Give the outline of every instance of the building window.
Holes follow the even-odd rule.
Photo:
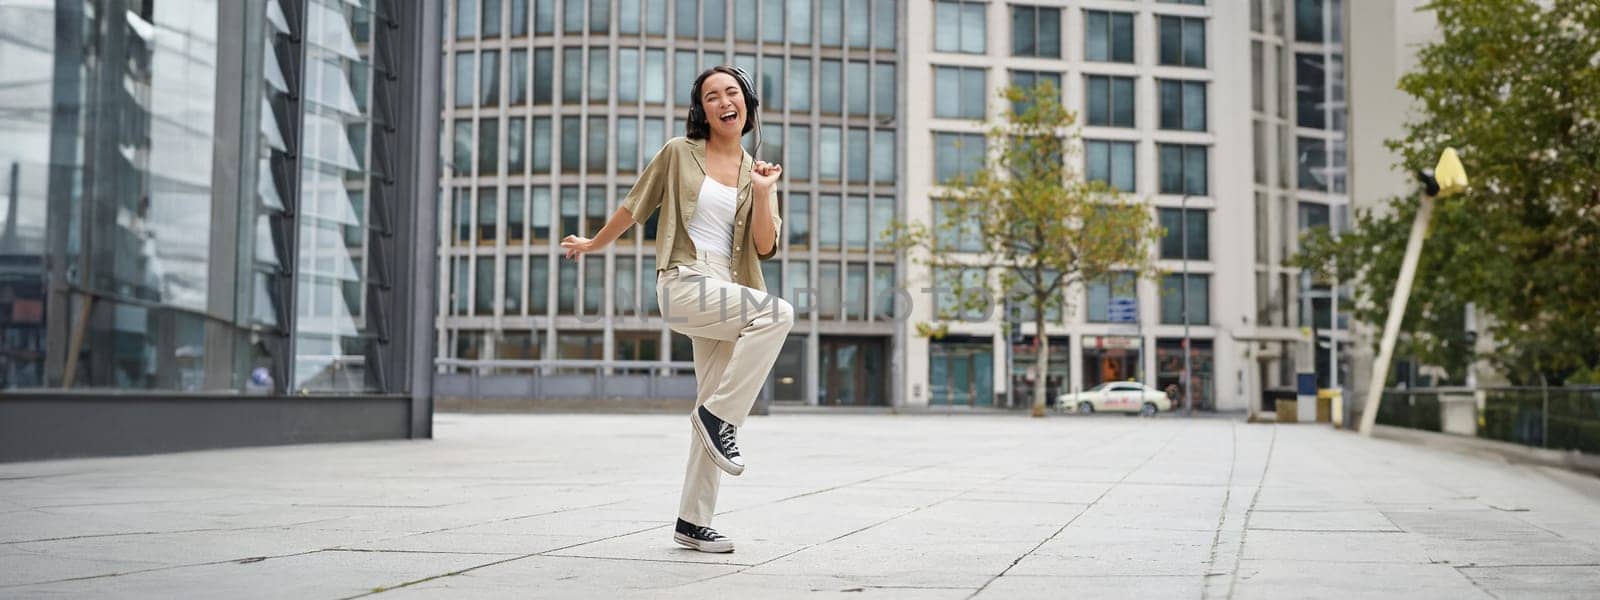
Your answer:
[[[850,61],[846,70],[848,101],[848,114],[855,116],[867,116],[870,112],[870,64],[864,61]]]
[[[636,361],[657,361],[661,359],[660,353],[661,337],[658,332],[632,332],[616,331],[614,335],[615,360]]]
[[[452,165],[453,175],[459,177],[470,177],[472,172],[473,123],[470,119],[456,120],[453,126],[453,148]]]
[[[557,358],[564,360],[604,360],[604,332],[562,332],[557,334]]]
[[[873,275],[873,287],[872,294],[873,316],[875,320],[886,321],[894,318],[896,297],[895,282],[895,269],[892,264],[880,263],[874,266]]]
[[[848,0],[845,6],[847,15],[845,19],[849,45],[854,48],[867,48],[870,44],[870,39],[872,23],[869,17],[870,4],[863,0]]]
[[[821,60],[820,64],[819,83],[819,108],[822,113],[831,114],[837,114],[842,111],[844,91],[843,84],[843,63],[838,60]]]
[[[457,0],[455,13],[456,23],[456,39],[466,39],[476,37],[478,24],[477,25],[478,0]]]
[[[478,189],[477,218],[478,237],[476,242],[480,245],[494,245],[497,238],[498,222],[497,189],[490,187]]]
[[[810,286],[809,270],[810,266],[809,261],[789,262],[785,283],[787,287],[782,289],[782,297],[791,302],[797,315],[808,315],[815,308],[815,292],[801,293],[801,290],[809,290]]]
[[[555,0],[535,0],[534,29],[536,34],[543,35],[553,34],[555,27]]]
[[[482,119],[480,123],[478,139],[478,175],[499,175],[499,152],[500,146],[498,142],[499,124],[499,119]]]
[[[897,32],[896,25],[896,0],[874,0],[874,24],[873,41],[876,48],[890,50],[894,49]]]
[[[892,196],[878,196],[873,199],[872,209],[873,243],[880,251],[887,251],[884,245],[895,240],[893,225],[896,213],[896,199]]]
[[[1295,93],[1297,124],[1301,127],[1319,129],[1327,129],[1327,110],[1329,99],[1327,92],[1325,63],[1323,55],[1310,53],[1297,53],[1295,61]]]
[[[818,278],[817,287],[819,291],[818,305],[820,318],[831,320],[837,319],[841,311],[841,267],[838,263],[830,262],[823,262],[818,265]]]
[[[1206,66],[1206,20],[1201,18],[1158,16],[1159,44],[1159,63],[1164,65],[1202,68]]]
[[[940,0],[936,4],[934,50],[941,52],[950,52],[974,54],[986,54],[986,12],[988,7],[987,3]]]
[[[589,117],[587,137],[587,169],[589,174],[605,174],[607,162],[607,147],[609,139],[608,123],[606,117]]]
[[[522,293],[524,271],[523,266],[523,256],[508,256],[505,261],[504,276],[504,289],[502,307],[504,314],[511,315],[521,315],[523,310]]]
[[[698,74],[698,61],[693,50],[681,50],[674,51],[674,102],[679,106],[687,108],[694,99],[690,97],[692,93],[692,85]],[[781,98],[777,98],[778,102],[781,103]],[[683,131],[683,127],[676,130]]]
[[[1159,180],[1159,192],[1165,194],[1207,195],[1208,186],[1208,146],[1198,145],[1158,144]]]
[[[761,80],[761,96],[764,108],[775,110],[782,110],[784,103],[784,61],[782,57],[767,56],[762,59],[760,76]]]
[[[526,104],[528,95],[528,78],[529,74],[528,55],[527,50],[515,50],[510,53],[508,101],[508,105],[521,105]]]
[[[1085,140],[1086,169],[1085,176],[1092,181],[1101,181],[1120,191],[1131,193],[1136,191],[1136,142],[1097,140]]]
[[[577,186],[565,186],[561,188],[560,209],[561,229],[557,237],[568,235],[583,235],[583,231],[580,229],[581,203]]]
[[[788,27],[787,38],[791,44],[809,46],[811,42],[812,21],[811,16],[811,10],[812,0],[788,0],[786,20]]]
[[[631,48],[623,48],[618,50],[617,70],[617,97],[619,104],[633,104],[639,101],[640,74],[639,70],[640,50]]]
[[[488,107],[496,107],[499,103],[499,92],[498,51],[484,51],[481,56],[480,63],[479,92],[480,90],[479,106]]]
[[[508,244],[512,243],[521,244],[526,238],[525,226],[526,222],[525,213],[526,205],[525,197],[526,189],[521,187],[512,187],[507,189],[507,200],[506,239]]]
[[[506,146],[507,162],[507,173],[511,175],[522,175],[526,168],[525,152],[526,146],[526,120],[520,117],[509,119],[507,123],[507,142]]]
[[[530,258],[527,281],[528,287],[528,312],[532,315],[547,315],[549,308],[548,291],[550,276],[550,267],[547,255],[535,255]]]
[[[455,56],[455,71],[454,76],[455,82],[454,107],[471,107],[475,101],[474,54],[469,52],[458,52]]]
[[[896,78],[895,65],[887,63],[879,63],[874,65],[874,113],[878,118],[893,117],[896,113],[897,82]]]
[[[1165,234],[1160,243],[1160,258],[1165,259],[1180,260],[1186,258],[1190,260],[1209,260],[1209,236],[1208,225],[1209,211],[1201,209],[1160,208],[1159,213],[1159,223],[1165,230]],[[1185,254],[1185,243],[1187,243],[1187,254]]]
[[[798,113],[810,113],[812,100],[811,86],[812,80],[812,61],[808,58],[794,58],[789,61],[788,65],[787,92],[787,105],[789,110]]]
[[[1295,0],[1295,31],[1296,41],[1305,42],[1324,42],[1324,0]]]
[[[1186,298],[1188,308],[1187,323],[1191,325],[1209,325],[1209,274],[1185,274],[1164,275],[1161,286],[1161,314],[1162,324],[1171,325],[1181,325],[1185,323],[1184,305]],[[1187,293],[1184,293],[1184,280],[1187,279]]]
[[[1127,323],[1138,322],[1137,310],[1137,278],[1135,274],[1126,272],[1117,272],[1087,282],[1087,320],[1091,323]],[[1127,314],[1129,304],[1132,306],[1133,315]]]
[[[1090,126],[1135,127],[1135,102],[1134,79],[1129,77],[1086,76],[1086,85],[1087,119]]]
[[[935,167],[936,183],[945,183],[959,177],[968,177],[985,166],[986,141],[983,134],[934,133],[936,169]]]
[[[1318,228],[1328,228],[1331,222],[1329,206],[1327,204],[1301,201],[1298,206],[1298,231],[1302,234],[1310,230]]]
[[[940,66],[935,68],[935,117],[943,118],[982,119],[985,115],[985,107],[987,96],[987,70],[982,68],[952,67]]]
[[[551,193],[549,187],[536,187],[531,190],[531,200],[529,209],[530,217],[529,222],[532,241],[541,242],[548,241],[551,237]]]
[[[964,252],[981,252],[984,248],[984,241],[982,233],[975,221],[969,220],[953,223],[947,215],[953,201],[945,199],[935,199],[933,202],[935,243],[940,249]]]
[[[562,30],[567,33],[581,33],[585,24],[584,13],[585,0],[562,0],[563,25]]]
[[[828,250],[838,250],[841,242],[841,198],[837,195],[823,195],[819,197],[818,212],[818,243],[820,248]]]
[[[819,131],[818,154],[818,178],[827,181],[837,181],[841,178],[842,133],[839,127],[821,127]]]
[[[1013,56],[1020,56],[1050,58],[1061,58],[1061,12],[1059,8],[1012,5],[1012,24]]]
[[[1207,127],[1207,83],[1198,81],[1158,80],[1160,111],[1160,128],[1170,130],[1205,131]]]
[[[563,173],[578,173],[581,163],[582,122],[580,117],[562,117],[561,144],[561,169]]]
[[[1062,93],[1062,75],[1056,72],[1026,71],[1013,70],[1010,74],[1012,85],[1021,88],[1026,92],[1030,91],[1045,82],[1050,82],[1058,95]],[[1022,114],[1031,108],[1031,103],[1026,100],[1013,103],[1012,109],[1014,114]]]
[[[549,48],[539,48],[534,50],[534,72],[532,80],[533,88],[533,103],[537,105],[548,105],[553,102],[554,92],[553,62],[554,58],[554,50]]]
[[[454,210],[453,226],[455,231],[454,242],[458,245],[465,245],[470,243],[472,239],[472,213],[471,192],[470,188],[455,188],[453,196]]]
[[[867,140],[867,130],[854,125],[845,141],[851,146],[847,148],[850,165],[850,172],[847,179],[854,184],[864,184],[867,180]]]
[[[563,50],[562,55],[563,66],[562,71],[562,102],[568,104],[575,104],[580,102],[583,89],[582,50],[578,48],[568,48]]]
[[[495,256],[482,256],[475,259],[476,275],[474,283],[474,314],[481,316],[493,315],[495,311]]]
[[[638,122],[633,116],[620,116],[616,128],[616,163],[618,172],[633,172],[637,170],[638,158]]]
[[[619,256],[615,258],[614,289],[614,308],[613,313],[617,315],[633,315],[638,314],[636,274],[634,268],[634,258]]]
[[[864,196],[853,195],[848,197],[844,215],[846,246],[848,250],[862,252],[867,250],[869,230],[870,230],[868,197]]]
[[[1298,188],[1303,190],[1320,191],[1328,191],[1328,185],[1327,144],[1325,140],[1317,138],[1299,137],[1297,143]]]
[[[725,0],[704,0],[702,30],[705,38],[709,40],[721,40],[725,38],[726,32],[726,7]]]
[[[787,219],[789,244],[792,250],[809,248],[810,243],[811,221],[811,200],[809,194],[799,193],[792,193],[787,197],[789,214]]]
[[[868,316],[868,282],[867,265],[863,263],[851,263],[846,267],[845,296],[845,315],[848,320],[866,320]]]
[[[1085,11],[1085,59],[1089,61],[1129,63],[1134,62],[1134,15],[1130,13],[1099,11]]]
[[[895,130],[880,129],[873,132],[872,153],[872,181],[878,183],[892,184],[895,180],[896,156]]]
[[[788,138],[790,147],[784,168],[786,177],[792,182],[803,182],[811,179],[811,130],[809,125],[791,125],[788,130]]]

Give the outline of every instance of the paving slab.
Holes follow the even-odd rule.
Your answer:
[[[237,449],[150,456],[0,464],[0,597],[153,598],[919,598],[1600,597],[1600,480],[1478,454],[1358,436],[1313,425],[1251,425],[1224,419],[1031,418],[995,413],[950,416],[810,413],[751,418],[739,440],[751,463],[745,476],[724,478],[714,526],[735,539],[736,553],[710,556],[679,548],[670,538],[690,439],[683,417],[666,415],[437,415],[434,440]]]

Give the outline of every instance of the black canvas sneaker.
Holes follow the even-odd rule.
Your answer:
[[[734,551],[733,544],[729,538],[708,527],[694,525],[682,519],[677,519],[674,539],[676,543],[698,551],[710,553],[730,553]]]
[[[703,406],[699,406],[691,417],[694,426],[705,448],[715,464],[724,471],[735,476],[742,474],[745,466],[736,443],[736,428],[713,414]]]

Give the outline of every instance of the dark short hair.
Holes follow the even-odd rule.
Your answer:
[[[749,81],[734,66],[720,65],[706,69],[695,79],[691,92],[691,102],[686,123],[686,136],[691,139],[702,140],[709,138],[710,132],[709,120],[703,108],[701,93],[703,82],[714,74],[721,73],[731,76],[738,84],[745,102],[747,119],[740,134],[747,134],[753,129],[755,114],[759,107],[759,100]]]

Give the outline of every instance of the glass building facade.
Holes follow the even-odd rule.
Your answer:
[[[445,381],[454,373],[594,377],[572,395],[606,395],[594,386],[663,373],[692,376],[689,340],[666,329],[655,299],[655,219],[631,230],[607,250],[573,262],[562,257],[557,243],[565,235],[593,236],[626,196],[635,177],[669,138],[684,135],[691,83],[705,67],[733,64],[753,75],[761,100],[758,158],[784,164],[779,193],[784,224],[778,257],[763,264],[768,289],[794,302],[802,314],[768,389],[774,401],[825,404],[884,403],[894,326],[890,321],[897,275],[893,254],[882,247],[880,235],[899,212],[900,30],[902,3],[892,0],[449,0],[443,61],[448,99],[440,113],[448,160],[441,181],[444,220],[439,233],[439,340]],[[839,368],[872,374],[864,377],[830,377]],[[744,146],[755,153],[757,133],[751,132]],[[564,395],[550,387],[524,393]]]
[[[1297,356],[1296,342],[1279,343],[1262,359],[1261,388],[1286,393],[1293,389],[1295,372],[1315,373],[1319,387],[1339,387],[1350,383],[1347,349],[1351,343],[1348,315],[1338,307],[1352,304],[1351,289],[1334,281],[1314,280],[1284,262],[1298,251],[1301,235],[1317,227],[1342,232],[1350,226],[1346,124],[1347,120],[1344,27],[1346,18],[1342,0],[1253,0],[1251,6],[1252,107],[1256,228],[1256,318],[1259,324],[1285,329],[1311,327],[1318,340],[1310,356]]]
[[[377,0],[94,0],[0,5],[0,184],[0,406],[39,394],[227,397],[425,397],[430,386],[414,384],[432,358],[426,320],[409,317],[418,306],[431,313],[432,295],[409,293],[419,269],[431,284],[432,256],[412,251],[419,232],[431,240],[437,167],[433,158],[437,129],[410,125],[437,100],[414,93],[435,87],[438,14],[406,3]],[[396,435],[419,433],[405,426]]]

